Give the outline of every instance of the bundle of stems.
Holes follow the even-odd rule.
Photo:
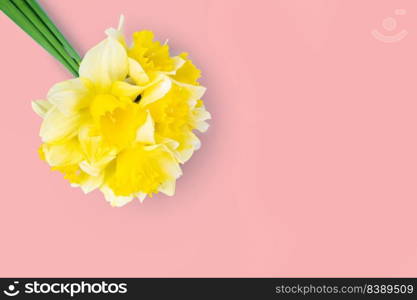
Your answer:
[[[39,44],[60,62],[76,77],[78,77],[78,73],[80,61],[80,57],[78,54],[65,38],[36,0],[0,0],[0,9],[15,23],[35,40]]]

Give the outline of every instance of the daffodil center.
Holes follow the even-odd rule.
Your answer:
[[[95,125],[98,129],[105,142],[112,146],[116,147],[120,150],[130,145],[135,140],[137,129],[145,122],[146,114],[144,110],[138,105],[136,105],[136,99],[133,103],[130,98],[124,97],[116,97],[110,94],[100,94],[95,97],[90,107],[90,112]]]
[[[93,100],[90,107],[90,111],[91,115],[95,122],[98,122],[100,118],[106,114],[106,113],[110,113],[116,109],[116,108],[121,107],[123,103],[116,97],[112,95],[108,94],[98,94]]]
[[[135,98],[134,103],[139,103],[142,97],[142,95],[140,94]]]

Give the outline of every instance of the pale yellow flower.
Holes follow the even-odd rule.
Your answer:
[[[192,130],[205,131],[209,125],[205,122],[211,115],[206,111],[201,98],[206,89],[197,82],[200,72],[184,54],[170,58],[168,45],[153,41],[153,35],[150,31],[135,32],[132,46],[128,48],[120,25],[118,29],[108,29],[106,39],[88,51],[81,63],[79,71],[80,77],[58,83],[51,88],[46,99],[32,102],[35,112],[43,118],[40,133],[43,143],[40,149],[41,157],[55,170],[61,171],[73,186],[79,186],[86,193],[99,188],[107,200],[114,206],[121,206],[136,198],[142,200],[148,195],[160,192],[170,195],[174,195],[176,179],[182,175],[179,163],[184,163],[200,145],[199,140]]]

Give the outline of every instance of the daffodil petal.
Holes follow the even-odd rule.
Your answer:
[[[195,128],[201,132],[206,132],[209,127],[209,125],[206,121],[206,120],[211,119],[211,114],[206,110],[204,106],[193,109],[195,110],[193,112],[193,113],[195,124]]]
[[[183,53],[178,56],[185,60],[185,63],[177,70],[176,71],[174,75],[171,75],[174,79],[180,82],[188,83],[191,84],[198,85],[198,79],[199,79],[201,75],[201,71],[194,65],[190,59],[188,59],[188,55],[187,53]]]
[[[80,146],[83,151],[85,158],[80,164],[80,168],[85,172],[93,176],[97,176],[116,156],[117,151],[108,147],[104,146],[101,136],[95,136],[91,134],[92,130],[90,126],[84,126],[80,129],[78,137]]]
[[[196,123],[196,129],[201,132],[203,133],[207,131],[209,127],[209,124],[207,122],[203,121],[200,121]]]
[[[88,106],[92,96],[91,89],[91,83],[86,79],[79,78],[75,78],[55,84],[49,91],[47,97],[48,101],[53,104],[63,113],[68,115]]]
[[[175,187],[176,181],[174,180],[170,180],[161,184],[160,188],[159,186],[159,191],[167,195],[168,196],[173,196],[175,193]]]
[[[169,149],[168,147],[162,144],[157,144],[159,145],[152,145],[146,146],[143,148],[147,151],[151,151],[160,148],[172,157],[172,159],[166,160],[164,162],[163,169],[169,174],[171,178],[175,178],[175,179],[179,178],[182,174],[182,171],[180,167],[176,161],[173,154]]]
[[[113,160],[116,156],[115,154],[108,154],[95,161],[90,161],[84,160],[79,163],[79,167],[86,173],[92,176],[98,176],[107,165],[107,164]]]
[[[139,85],[146,85],[149,81],[150,79],[140,64],[140,63],[135,60],[131,58],[128,58],[129,68],[129,76]]]
[[[81,127],[79,131],[79,135],[78,136],[81,147],[83,151],[86,155],[88,157],[93,157],[95,154],[97,150],[101,145],[102,138],[99,136],[94,136],[93,134],[93,130],[91,125],[86,125],[82,127]]]
[[[34,100],[36,101],[32,101],[32,108],[36,114],[38,114],[40,117],[44,118],[46,114],[53,106],[48,100]]]
[[[124,21],[124,15],[121,15],[119,19],[118,29],[113,28],[109,28],[105,30],[106,35],[120,42],[124,48],[127,48],[125,38],[123,33]]]
[[[45,144],[41,147],[44,154],[45,159],[50,166],[62,166],[74,164],[78,164],[83,158],[83,156],[77,140],[73,138],[67,142],[59,144]]]
[[[105,185],[101,187],[101,190],[104,195],[106,200],[109,202],[110,202],[111,206],[116,207],[121,207],[132,201],[135,198],[132,196],[116,196],[113,191],[112,189]]]
[[[179,142],[173,139],[168,138],[159,136],[157,139],[158,143],[166,145],[171,151],[172,151],[178,148],[180,144]]]
[[[81,77],[87,78],[93,82],[99,91],[105,91],[111,88],[111,84],[115,81],[124,80],[128,73],[128,62],[126,50],[118,41],[111,37],[109,37],[88,51],[85,56],[80,65],[79,73]]]
[[[190,132],[187,139],[185,144],[187,145],[186,147],[179,149],[177,149],[173,152],[175,156],[179,162],[184,163],[188,161],[191,157],[193,153],[201,147],[201,142],[197,136],[191,132]]]
[[[199,150],[201,147],[201,142],[199,138],[193,133],[191,133],[190,136],[191,144],[193,145],[194,149],[195,150]]]
[[[104,177],[103,173],[100,174],[96,176],[88,176],[88,178],[83,182],[79,185],[85,194],[89,193],[94,190],[98,188],[102,185]]]
[[[175,75],[177,70],[181,68],[184,64],[186,61],[182,58],[179,56],[177,56],[172,58],[173,65],[173,69],[172,71],[164,72],[165,74],[170,75]]]
[[[200,121],[204,121],[210,119],[211,119],[211,114],[206,110],[204,106],[193,109],[195,110],[194,111],[194,116],[196,120]]]
[[[77,134],[77,130],[80,124],[84,120],[85,115],[81,113],[77,114],[65,115],[56,107],[52,107],[45,116],[45,117],[41,126],[40,133],[43,142],[54,142],[71,138]]]
[[[174,84],[186,89],[189,93],[189,100],[190,106],[194,107],[197,103],[197,100],[201,99],[204,94],[206,90],[206,88],[202,86],[183,83],[173,80],[172,80]]]
[[[98,176],[100,173],[101,169],[85,160],[81,162],[80,161],[79,167],[86,173],[92,176]]]
[[[155,132],[154,122],[151,115],[149,111],[147,113],[146,119],[144,123],[141,127],[138,128],[136,136],[136,141],[146,144],[154,144],[155,142],[154,132]]]
[[[130,84],[124,81],[115,81],[112,86],[112,90],[111,90],[113,95],[121,97],[128,97],[132,99],[134,99],[142,92],[144,88],[136,85]]]
[[[171,161],[170,162],[165,164],[165,169],[173,178],[177,179],[182,176],[182,171],[178,163],[176,161],[175,163]]]
[[[175,157],[177,158],[179,162],[183,164],[189,160],[194,152],[194,149],[192,148],[185,148],[187,149],[182,149],[178,151],[174,152]]]
[[[142,98],[140,104],[141,106],[145,106],[150,104],[160,99],[167,94],[170,89],[172,84],[171,80],[167,77],[163,75],[162,79],[157,82],[153,85],[146,89],[142,95]]]
[[[142,204],[143,203],[147,195],[146,193],[140,192],[136,194],[136,196],[139,200]]]

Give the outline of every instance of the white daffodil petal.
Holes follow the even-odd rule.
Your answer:
[[[172,178],[178,179],[181,175],[182,177],[182,171],[178,163],[179,162],[175,162],[175,164],[172,159],[171,161],[167,162],[164,166],[166,172],[172,176]]]
[[[157,142],[165,145],[172,151],[178,148],[180,144],[179,142],[173,139],[158,136],[157,140],[159,141]]]
[[[143,148],[147,151],[151,151],[160,148],[168,154],[170,158],[160,162],[163,164],[163,168],[166,172],[166,173],[170,175],[171,178],[178,178],[182,175],[182,171],[180,167],[175,158],[175,156],[172,152],[166,145],[162,144],[158,144],[154,145],[148,145]]]
[[[206,110],[204,106],[200,106],[202,107],[195,108],[193,112],[194,116],[195,119],[199,121],[204,121],[210,119],[211,119],[211,114]]]
[[[170,180],[161,184],[160,188],[159,186],[159,191],[167,195],[168,196],[173,196],[175,193],[175,187],[176,181],[174,180]]]
[[[79,167],[86,173],[92,176],[97,176],[100,174],[101,168],[100,168],[95,165],[90,164],[90,163],[85,160],[79,163]]]
[[[194,107],[199,99],[201,99],[204,94],[206,90],[206,88],[202,86],[198,85],[194,85],[182,83],[174,80],[172,80],[174,84],[186,89],[189,93],[189,102],[191,107]]]
[[[123,32],[124,22],[124,15],[121,15],[119,20],[119,24],[117,29],[111,28],[107,28],[109,29],[105,30],[106,35],[120,42],[124,48],[126,48],[126,44],[125,39]]]
[[[98,90],[101,91],[110,89],[112,82],[126,79],[128,72],[128,62],[126,50],[118,41],[111,37],[109,37],[88,51],[82,61],[80,65],[79,73],[81,77],[87,78],[93,82]]]
[[[136,135],[136,141],[147,144],[154,144],[155,142],[154,132],[155,132],[154,122],[152,117],[149,111],[147,113],[146,119],[143,125],[138,128]]]
[[[111,206],[116,207],[121,207],[132,201],[134,197],[132,196],[116,196],[112,190],[112,189],[105,185],[101,187],[101,190],[105,197],[106,201],[110,202]]]
[[[42,149],[45,156],[45,160],[47,161],[50,166],[62,166],[74,164],[78,164],[83,158],[83,156],[77,140],[77,139],[73,138],[67,142],[59,144],[43,144]]]
[[[140,103],[141,106],[145,106],[150,104],[160,99],[167,94],[170,89],[172,84],[170,79],[166,76],[163,76],[160,80],[153,85],[148,88],[143,92],[142,97]]]
[[[131,58],[128,58],[129,68],[129,75],[135,82],[137,84],[142,86],[147,84],[150,80],[148,76],[142,67],[139,63],[139,62]]]
[[[118,26],[118,30],[122,32],[123,31],[125,18],[123,14],[121,14],[119,20]]]
[[[201,132],[203,133],[207,131],[209,127],[209,124],[207,122],[203,121],[200,121],[196,123],[196,129]]]
[[[139,200],[142,204],[143,203],[147,195],[146,193],[140,192],[136,194],[136,196]]]
[[[86,173],[92,176],[98,176],[102,171],[108,164],[110,162],[117,156],[113,155],[108,155],[102,157],[101,160],[95,161],[90,161],[84,160],[79,163],[79,167]]]
[[[75,78],[55,84],[49,91],[47,97],[48,101],[55,105],[61,112],[68,115],[69,114],[74,113],[83,108],[87,107],[92,98],[91,93],[91,84],[87,79]]]
[[[172,59],[174,66],[173,70],[168,72],[164,72],[165,74],[170,75],[175,75],[178,69],[179,69],[183,66],[186,61],[182,58],[179,56],[175,56],[177,57],[173,57]]]
[[[186,142],[187,147],[186,147],[182,149],[178,149],[173,152],[175,156],[179,162],[184,163],[188,161],[191,157],[193,153],[201,147],[201,143],[199,139],[195,134],[191,133],[189,133],[188,138]]]
[[[100,148],[102,139],[100,136],[94,135],[92,134],[93,128],[92,130],[92,125],[85,125],[80,128],[78,136],[81,147],[83,151],[86,155],[86,157],[90,158],[95,156],[95,154],[99,148]]]
[[[107,147],[103,144],[102,137],[98,136],[91,136],[91,126],[84,126],[80,129],[78,137],[81,148],[84,154],[86,159],[79,164],[80,168],[85,172],[90,175],[95,176],[103,170],[109,162],[111,162],[116,156],[116,150],[111,148]]]
[[[79,185],[85,194],[89,193],[94,190],[98,188],[102,185],[104,177],[103,173],[102,173],[97,176],[88,176],[88,178],[83,182]]]
[[[45,116],[45,117],[41,126],[40,133],[43,142],[54,142],[71,138],[77,133],[77,129],[84,118],[85,114],[78,113],[78,114],[65,115],[56,107],[51,108]]]
[[[190,141],[194,148],[194,150],[199,150],[201,146],[201,142],[199,138],[193,133],[191,133],[190,136]]]
[[[128,97],[132,99],[135,99],[144,89],[145,88],[136,85],[130,84],[124,81],[117,81],[113,83],[112,88],[111,90],[113,95],[121,97]]]
[[[170,151],[168,147],[164,145],[160,145],[164,150],[170,154],[173,159],[171,160],[167,160],[165,164],[164,165],[164,169],[171,177],[176,179],[180,177],[182,175],[182,171],[180,166],[179,165],[175,160],[173,153]]]
[[[205,121],[209,119],[211,119],[211,114],[206,110],[204,106],[202,106],[194,109],[193,114],[193,120],[194,120],[191,125],[201,132],[205,132],[209,128],[209,124],[206,122]]]
[[[174,152],[174,154],[176,158],[179,162],[183,164],[189,160],[194,152],[194,149],[190,148],[185,148],[187,149],[182,149],[178,151]]]
[[[36,101],[32,101],[32,108],[36,114],[38,114],[40,117],[44,118],[46,114],[53,106],[48,100],[34,100]]]

